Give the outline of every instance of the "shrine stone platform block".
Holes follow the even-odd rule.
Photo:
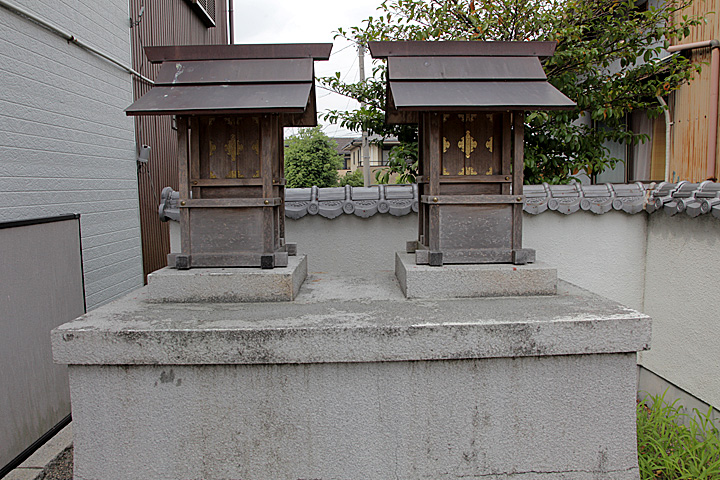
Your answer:
[[[498,264],[445,265],[439,268],[415,263],[415,257],[410,254],[397,252],[395,266],[396,277],[406,298],[454,298],[551,295],[557,294],[557,269],[541,263],[524,265]]]
[[[402,480],[476,478],[526,480],[595,479],[638,480],[635,433],[636,352],[649,348],[651,318],[561,281],[554,296],[406,300],[390,273],[368,282],[376,291],[381,282],[385,295],[352,295],[363,288],[337,290],[340,280],[310,275],[293,302],[257,303],[151,303],[144,288],[55,329],[51,334],[55,361],[69,366],[75,448],[75,479],[244,479]]]
[[[280,269],[203,268],[184,270],[166,267],[148,275],[148,300],[154,302],[178,302],[182,303],[203,302],[269,302],[290,301],[294,299],[307,275],[307,257],[302,255],[288,257],[288,267]]]

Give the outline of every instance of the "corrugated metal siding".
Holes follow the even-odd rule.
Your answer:
[[[176,136],[172,126],[172,116],[155,117],[135,117],[136,135],[138,142],[152,146],[149,162],[139,169],[138,177],[144,275],[167,265],[166,256],[169,251],[169,234],[167,225],[160,222],[157,211],[160,193],[163,187],[168,186],[178,189],[178,175],[176,161]],[[129,0],[131,17],[136,18],[142,4],[146,6],[140,25],[132,29],[131,35],[133,68],[150,78],[155,78],[160,66],[150,65],[142,49],[147,46],[176,45],[227,44],[227,0],[216,0],[216,28],[207,28],[185,0],[154,0],[150,2],[142,0]],[[149,90],[150,86],[144,82],[134,79],[134,100],[138,98]]]
[[[703,71],[689,84],[675,92],[673,116],[674,120],[669,176],[670,181],[688,180],[694,182],[705,180],[707,176],[707,142],[708,138],[710,85],[710,49],[698,49],[691,52],[694,63],[703,63]],[[709,40],[720,37],[720,25],[715,15],[707,13],[720,11],[720,0],[707,0],[703,2],[695,1],[689,8],[678,14],[676,18],[680,19],[682,15],[705,15],[707,23],[694,28],[688,38],[682,40],[682,44]],[[716,164],[716,177],[718,171]]]

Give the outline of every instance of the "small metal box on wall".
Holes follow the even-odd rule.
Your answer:
[[[181,253],[168,255],[168,265],[183,269],[195,267],[255,267],[270,268],[287,266],[289,254],[295,254],[295,244],[285,243],[283,126],[312,126],[317,125],[314,82],[314,60],[328,60],[333,44],[286,44],[282,45],[235,45],[146,47],[146,55],[151,62],[162,64],[153,88],[125,110],[128,115],[177,115],[181,240]]]
[[[555,42],[368,42],[373,57],[387,59],[387,82],[386,121],[391,124],[419,124],[419,186],[420,204],[418,241],[409,242],[408,251],[415,252],[417,264],[436,266],[447,264],[509,263],[520,264],[534,262],[535,250],[522,248],[523,163],[524,112],[530,110],[570,109],[576,105],[548,83],[539,58],[553,55]]]

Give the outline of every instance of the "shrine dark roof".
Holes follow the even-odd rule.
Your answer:
[[[281,113],[284,126],[311,126],[316,124],[316,115],[313,60],[326,60],[329,56],[331,44],[287,44],[283,45],[230,45],[151,47],[146,48],[147,57],[154,63],[162,63],[153,88],[125,110],[127,115],[212,114]]]
[[[555,47],[555,42],[369,42],[369,48],[375,58],[387,58],[387,122],[392,123],[417,123],[417,112],[426,111],[448,112],[552,110],[573,108],[575,104],[548,82],[539,59],[553,54]]]

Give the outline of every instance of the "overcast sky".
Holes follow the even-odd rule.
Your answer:
[[[334,34],[339,27],[346,29],[360,25],[363,20],[370,16],[378,16],[376,9],[382,0],[234,0],[235,36],[235,43],[334,43],[330,60],[315,62],[316,76],[328,76],[340,71],[345,81],[357,81],[359,76],[357,48],[349,42],[343,39],[333,40]],[[357,103],[340,96],[318,88],[316,92],[319,113],[330,108],[342,110],[355,108]],[[327,125],[321,120],[324,130],[330,137],[349,136],[359,136],[358,133],[349,132],[334,125]],[[365,68],[368,76],[371,71],[371,60],[366,52]]]

